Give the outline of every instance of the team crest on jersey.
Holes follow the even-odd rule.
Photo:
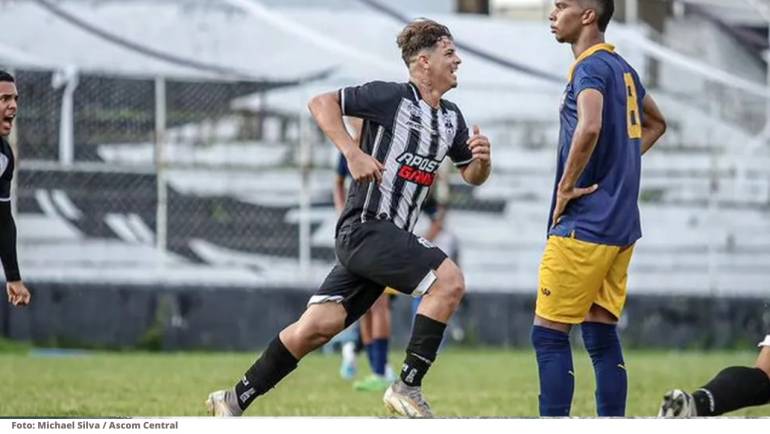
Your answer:
[[[398,156],[396,160],[400,165],[399,169],[397,173],[398,177],[407,181],[423,186],[431,186],[435,179],[435,173],[438,169],[440,165],[440,161],[435,160],[425,156],[410,152],[405,152]]]
[[[443,113],[443,119],[444,127],[446,131],[448,136],[454,136],[455,128],[450,116],[449,117],[448,113]]]
[[[409,111],[411,116],[416,117],[420,117],[422,113],[422,111],[420,107],[416,104],[410,104],[409,107]]]

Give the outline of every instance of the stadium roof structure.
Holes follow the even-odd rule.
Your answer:
[[[147,78],[159,77],[196,80],[241,80],[306,85],[235,102],[242,109],[258,109],[268,103],[269,109],[291,111],[303,110],[308,97],[321,91],[372,80],[405,81],[407,74],[394,40],[406,20],[417,17],[419,12],[398,12],[390,3],[373,0],[334,0],[342,9],[304,6],[303,1],[251,0],[112,1],[96,2],[77,0],[33,0],[0,3],[0,12],[7,18],[0,47],[0,63],[12,68],[72,69],[87,73]],[[517,21],[479,15],[431,13],[431,17],[450,26],[463,59],[459,74],[461,87],[446,96],[463,107],[468,117],[484,122],[509,119],[551,121],[557,114],[552,102],[561,93],[572,57],[568,46],[555,44],[545,22]],[[643,73],[649,57],[683,67],[701,77],[767,97],[765,85],[746,81],[674,52],[645,38],[641,30],[614,23],[607,35],[618,47],[618,51]]]
[[[246,0],[155,2],[143,0],[124,2],[87,2],[75,0],[31,0],[0,4],[0,13],[8,18],[0,48],[0,60],[6,67],[46,69],[73,67],[83,72],[144,77],[162,76],[197,79],[247,79],[263,81],[300,81],[316,78],[332,71],[336,77],[348,77],[354,82],[368,78],[401,79],[406,75],[394,40],[403,24],[356,1],[339,1],[359,6],[337,10],[291,6],[273,7],[259,1]],[[526,29],[516,32],[517,26],[487,17],[462,17],[456,14],[436,17],[446,22],[457,34],[481,47],[493,47],[511,54],[510,59],[543,60],[537,66],[544,76],[555,70],[565,71],[569,58],[555,66],[547,61],[562,56],[536,56],[541,44],[529,44],[530,39],[550,40],[546,27],[537,28],[537,34]],[[531,74],[525,74],[465,56],[464,82],[481,86],[542,86],[544,81]],[[502,27],[514,29],[503,41],[499,39]]]
[[[30,0],[0,3],[0,11],[7,20],[0,48],[0,60],[8,67],[70,67],[93,73],[190,78],[248,79],[263,81],[302,81],[330,74],[356,82],[368,79],[402,80],[406,75],[394,39],[405,20],[418,17],[415,12],[401,13],[389,3],[375,0],[334,0],[345,7],[337,10],[326,7],[297,7],[297,0],[277,8],[275,0],[167,1],[158,2],[147,0],[91,2],[79,0]],[[461,71],[464,88],[560,88],[571,59],[568,47],[554,43],[546,24],[539,22],[519,22],[479,15],[451,14],[430,14],[435,19],[449,25],[466,62]],[[642,72],[645,54],[659,58],[672,55],[649,46],[637,31],[615,23],[608,34],[608,39],[619,41],[619,51]],[[703,65],[692,65],[694,71]]]
[[[0,60],[6,67],[44,69],[74,68],[87,73],[145,78],[161,76],[180,79],[278,81],[296,81],[322,75],[335,65],[322,53],[301,53],[308,63],[286,62],[298,49],[295,36],[274,29],[238,8],[223,2],[162,2],[142,1],[120,2],[98,2],[38,0],[0,4],[0,13],[7,18],[3,40],[0,44]]]

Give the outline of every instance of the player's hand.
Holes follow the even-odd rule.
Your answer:
[[[348,167],[352,177],[358,182],[362,183],[371,182],[375,182],[380,183],[382,180],[382,174],[385,170],[385,167],[376,159],[357,148],[353,152],[350,156],[346,156]]]
[[[551,223],[551,227],[554,227],[558,222],[565,210],[569,202],[574,199],[593,193],[598,189],[598,184],[594,184],[584,188],[574,187],[567,189],[557,188],[556,200],[553,215],[553,219]]]
[[[7,282],[6,288],[8,297],[8,301],[15,306],[23,306],[29,304],[31,298],[31,294],[22,281],[15,281],[13,282]]]
[[[474,159],[479,161],[485,164],[489,164],[491,156],[490,151],[491,146],[488,138],[480,133],[479,125],[473,125],[473,135],[468,139],[467,143],[472,153]]]

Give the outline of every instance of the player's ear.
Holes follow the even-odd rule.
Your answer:
[[[590,8],[583,10],[582,19],[582,24],[584,25],[588,25],[592,24],[597,21],[598,18],[596,9]]]
[[[418,63],[418,67],[423,70],[425,70],[429,69],[430,63],[430,54],[427,50],[422,50],[417,56],[416,62]]]

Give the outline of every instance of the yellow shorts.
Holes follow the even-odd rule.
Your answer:
[[[590,243],[567,237],[549,236],[539,270],[539,288],[536,304],[536,314],[548,320],[562,323],[575,324],[582,323],[592,304],[598,304],[619,319],[626,300],[628,269],[633,251],[633,246],[623,247]]]

